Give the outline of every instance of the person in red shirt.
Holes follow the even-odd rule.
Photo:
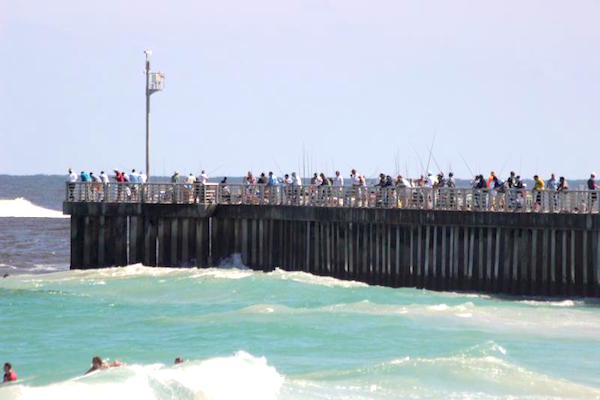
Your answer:
[[[12,366],[8,361],[4,365],[4,374],[3,383],[6,382],[10,382],[17,381],[17,374],[13,371]]]

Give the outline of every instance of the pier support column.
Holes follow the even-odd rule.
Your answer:
[[[84,217],[71,216],[71,248],[70,261],[71,269],[80,269],[84,267],[83,255],[84,239]]]
[[[83,237],[83,268],[98,268],[98,233],[99,217],[95,216],[87,216],[83,218],[84,222]]]
[[[129,216],[129,264],[135,264],[144,262],[144,253],[145,249],[144,242],[144,222],[142,217],[138,216]]]
[[[149,266],[157,266],[157,260],[156,256],[157,250],[157,235],[158,231],[157,227],[158,223],[156,218],[147,216],[145,217],[143,222],[144,226],[144,232],[143,230],[144,238],[144,265]]]
[[[208,267],[208,256],[209,252],[208,243],[209,233],[208,228],[209,222],[208,218],[200,218],[195,220],[195,239],[196,243],[195,250],[196,266],[203,268]]]
[[[127,221],[126,217],[116,216],[118,217],[111,217],[112,221],[111,227],[112,231],[111,238],[114,251],[114,258],[116,266],[123,266],[127,265]]]

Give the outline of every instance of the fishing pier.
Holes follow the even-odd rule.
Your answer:
[[[71,269],[88,269],[141,263],[148,266],[201,267],[224,265],[234,254],[241,254],[243,263],[251,269],[268,271],[276,268],[388,286],[546,296],[600,296],[600,197],[597,192],[585,191],[558,192],[514,190],[498,193],[492,190],[409,188],[238,185],[90,183],[66,183],[63,212],[71,216]]]

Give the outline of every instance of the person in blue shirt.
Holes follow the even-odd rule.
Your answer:
[[[274,175],[272,171],[270,171],[268,175],[269,175],[269,177],[267,183],[267,184],[272,186],[276,186],[278,185],[278,181],[276,176]]]
[[[546,187],[546,189],[552,191],[556,191],[557,189],[557,184],[554,173],[552,173],[550,178],[547,182]]]
[[[493,188],[497,191],[503,193],[505,190],[505,185],[503,181],[499,178],[496,176],[494,176],[493,179]]]

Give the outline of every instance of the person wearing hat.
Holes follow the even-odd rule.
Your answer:
[[[428,171],[428,172],[425,178],[425,187],[429,188],[433,187],[433,175],[431,171]]]
[[[534,210],[538,210],[541,206],[542,200],[542,193],[545,189],[545,183],[538,175],[534,175],[533,179],[534,181],[534,185],[532,189],[533,194],[534,192],[535,201],[534,206]]]
[[[598,190],[598,185],[595,181],[596,174],[593,171],[590,175],[590,177],[587,182],[587,184],[588,190],[592,190],[593,191]]]

